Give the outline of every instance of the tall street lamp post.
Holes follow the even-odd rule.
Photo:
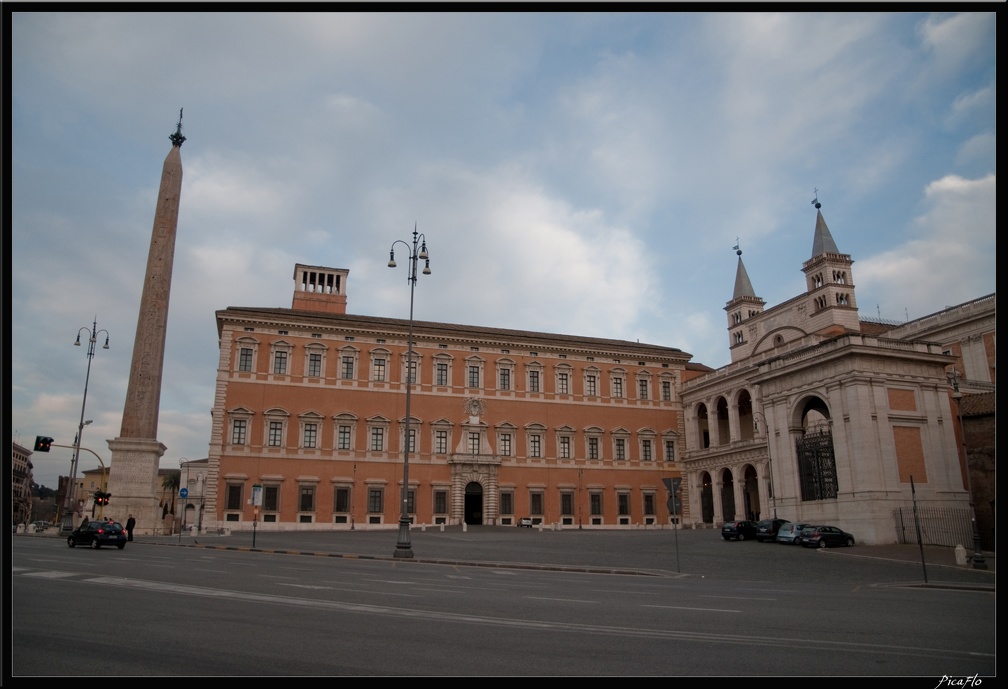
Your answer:
[[[766,443],[767,447],[770,485],[770,493],[773,509],[773,517],[777,520],[777,515],[772,467],[772,458],[770,446],[770,429],[766,418],[761,412],[753,412],[754,419],[761,419],[766,430]],[[758,431],[758,424],[754,420],[754,430]]]
[[[390,258],[387,266],[395,269],[394,251],[396,244],[403,244],[410,251],[408,280],[410,284],[410,302],[406,374],[405,433],[403,442],[404,448],[403,479],[401,494],[401,508],[398,538],[394,558],[413,558],[410,537],[410,520],[408,510],[409,484],[408,479],[408,469],[411,438],[410,434],[411,414],[411,389],[414,375],[413,356],[413,316],[414,292],[417,279],[417,260],[425,260],[425,266],[422,272],[426,275],[431,274],[424,234],[418,234],[415,225],[413,236],[412,245],[402,240],[395,240],[390,249]]]
[[[974,569],[989,569],[982,553],[979,530],[976,515],[976,511],[969,464],[965,435],[965,429],[963,425],[961,405],[962,394],[959,389],[957,377],[954,368],[952,373],[953,395],[956,405],[960,430],[963,439],[962,446],[970,505],[974,551],[972,563]]]
[[[71,470],[70,481],[67,491],[66,507],[62,529],[66,531],[73,530],[74,498],[74,492],[83,428],[91,421],[85,422],[84,418],[91,363],[95,353],[95,349],[98,335],[104,333],[106,337],[103,349],[109,349],[109,334],[107,330],[97,330],[96,318],[90,330],[85,327],[80,328],[74,346],[80,346],[81,333],[89,334],[87,354],[87,370],[78,432],[75,439]]]

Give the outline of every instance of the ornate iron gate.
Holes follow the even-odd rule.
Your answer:
[[[837,498],[838,488],[832,433],[828,426],[821,426],[810,430],[795,441],[800,475],[801,497],[803,501],[833,499]]]

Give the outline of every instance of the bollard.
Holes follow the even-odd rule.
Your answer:
[[[440,525],[440,531],[443,532],[444,532],[445,525],[443,521]]]
[[[967,559],[966,550],[963,545],[959,544],[955,546],[955,560],[957,565],[964,566],[967,564]]]

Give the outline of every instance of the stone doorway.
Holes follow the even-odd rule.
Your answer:
[[[478,482],[472,481],[467,484],[465,489],[463,519],[466,525],[479,525],[483,523],[483,486]]]

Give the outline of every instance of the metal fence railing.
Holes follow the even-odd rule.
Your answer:
[[[969,509],[960,509],[937,507],[918,506],[916,510],[920,531],[920,542],[924,545],[932,545],[952,547],[960,545],[970,548],[973,543],[973,529]],[[913,506],[894,509],[893,514],[898,542],[906,544],[916,544],[918,539]]]

